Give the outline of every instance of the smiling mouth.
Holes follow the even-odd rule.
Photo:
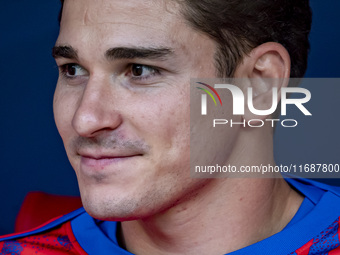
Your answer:
[[[126,161],[130,159],[142,156],[141,154],[134,154],[136,155],[120,156],[99,156],[97,157],[85,155],[83,157],[81,154],[81,163],[89,167],[104,167],[112,164],[121,162]]]

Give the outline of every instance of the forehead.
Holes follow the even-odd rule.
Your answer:
[[[79,17],[83,17],[82,22],[86,25],[118,21],[122,17],[126,17],[130,19],[138,18],[140,15],[151,22],[160,21],[156,19],[161,16],[165,19],[168,17],[178,13],[179,9],[179,4],[173,0],[145,0],[141,1],[133,0],[128,0],[124,1],[118,0],[98,0],[94,1],[88,0],[64,0],[64,15],[74,20],[79,20]]]
[[[172,40],[169,37],[175,38],[178,33],[178,29],[186,27],[185,21],[179,13],[180,7],[176,1],[166,0],[145,0],[141,1],[131,0],[127,0],[123,1],[119,0],[65,0],[61,23],[60,35],[57,41],[66,41],[76,35],[78,39],[82,38],[87,40],[104,36],[114,38],[119,41],[119,36],[124,35],[125,44],[127,39],[137,44],[139,40],[144,40],[148,39],[149,42],[155,40]]]

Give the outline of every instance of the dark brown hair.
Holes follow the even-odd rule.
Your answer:
[[[266,42],[276,42],[281,44],[286,48],[290,55],[291,59],[291,77],[303,77],[307,67],[308,52],[310,47],[308,38],[311,27],[311,10],[309,4],[309,0],[177,0],[183,7],[182,14],[188,22],[193,28],[206,34],[212,38],[217,44],[217,49],[215,57],[216,67],[220,76],[225,77],[232,77],[236,68],[241,62],[244,56],[256,47]],[[58,19],[61,19],[61,11]],[[62,4],[65,0],[61,0]]]

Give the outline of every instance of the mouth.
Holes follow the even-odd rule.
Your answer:
[[[81,155],[81,164],[90,167],[104,167],[112,164],[121,162],[126,161],[133,158],[143,156],[140,154],[135,154],[131,155],[126,155],[108,156],[104,155],[100,156],[84,155]]]
[[[120,151],[114,152],[92,151],[88,151],[82,150],[84,151],[78,151],[77,155],[81,157],[80,158],[81,166],[90,169],[97,171],[102,170],[106,167],[112,165],[118,165],[122,163],[127,162],[133,159],[143,156],[143,154],[137,151]]]

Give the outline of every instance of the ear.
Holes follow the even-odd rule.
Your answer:
[[[243,88],[246,91],[248,91],[248,87],[252,87],[252,106],[257,110],[268,110],[275,106],[280,100],[280,92],[282,87],[286,87],[288,85],[290,74],[290,67],[291,63],[289,54],[285,48],[280,44],[272,42],[268,42],[259,46],[252,50],[248,56],[245,56],[242,62],[235,71],[235,78],[248,78],[247,87]],[[246,111],[245,112],[244,119],[248,120],[253,119],[262,119],[271,114],[259,115],[253,113],[245,106]],[[273,88],[277,88],[277,100],[273,101],[274,96],[273,93]],[[249,95],[249,93],[245,93]]]

